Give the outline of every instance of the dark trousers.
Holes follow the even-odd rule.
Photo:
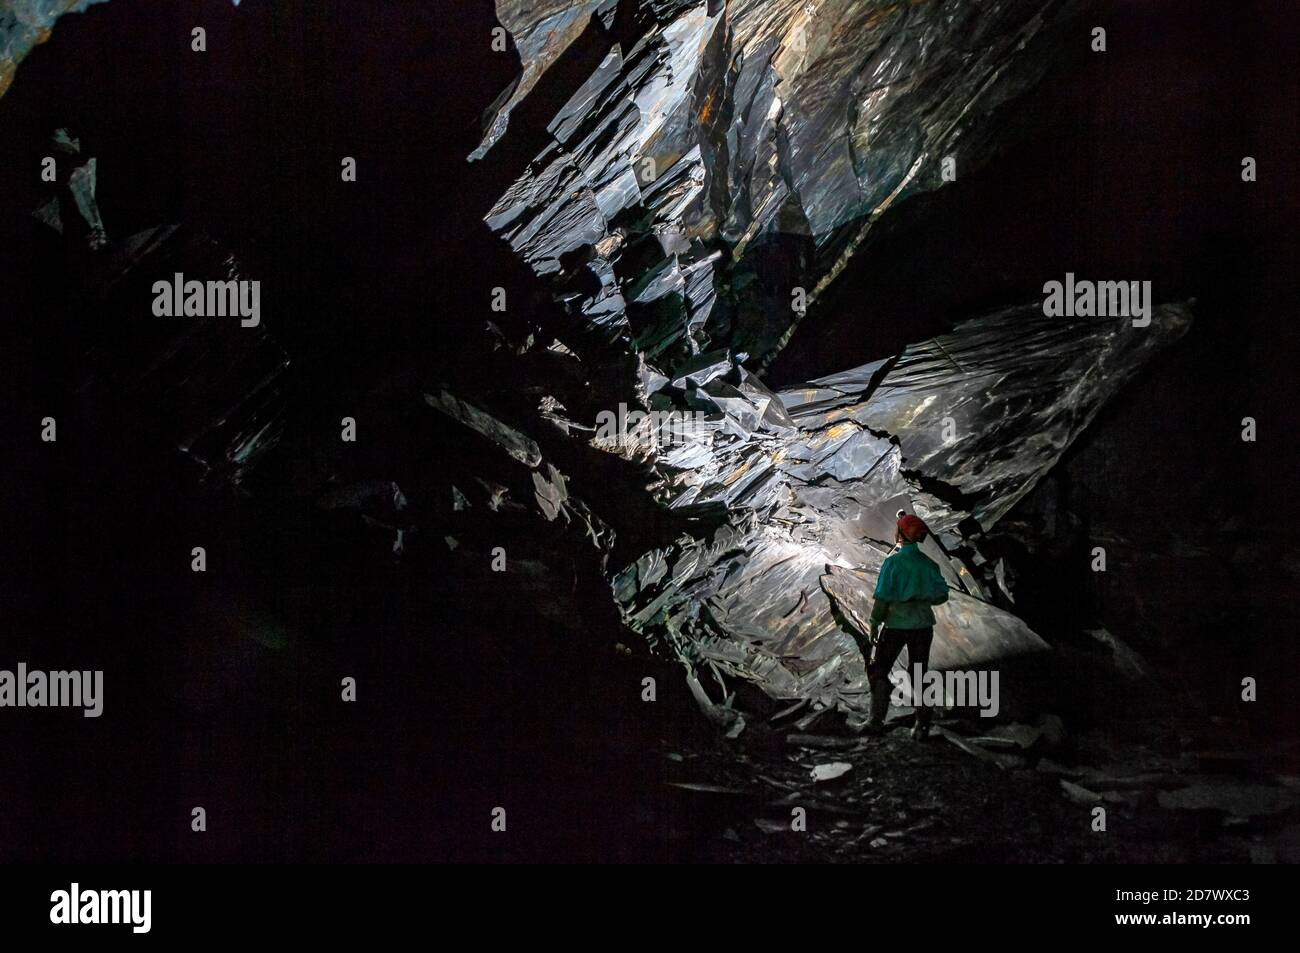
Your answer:
[[[882,631],[879,641],[872,650],[867,667],[867,673],[872,693],[883,692],[887,697],[891,688],[888,675],[905,646],[909,650],[908,672],[909,682],[914,682],[915,666],[919,665],[923,676],[928,665],[934,628],[912,629],[891,629],[887,627]],[[916,707],[916,719],[918,723],[928,723],[933,712],[924,706]]]

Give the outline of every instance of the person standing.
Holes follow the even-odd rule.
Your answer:
[[[889,673],[904,647],[908,649],[910,665],[916,675],[918,665],[922,676],[928,664],[935,618],[931,607],[947,601],[950,593],[938,565],[921,551],[919,545],[929,533],[927,525],[917,516],[900,512],[895,533],[896,549],[885,559],[878,577],[869,623],[870,655],[867,664],[871,710],[865,729],[875,734],[882,731],[888,710],[890,694]],[[923,740],[928,734],[932,711],[924,706],[916,706],[912,735],[915,740]]]

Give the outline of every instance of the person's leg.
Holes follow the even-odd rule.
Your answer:
[[[907,633],[903,630],[885,628],[882,632],[879,642],[873,649],[867,665],[867,672],[871,697],[871,709],[869,725],[874,728],[882,728],[887,714],[891,687],[888,675],[906,643]]]
[[[923,680],[928,667],[934,628],[907,631],[908,664],[909,676],[919,675]],[[914,737],[923,738],[927,735],[934,713],[932,707],[922,704],[915,708],[913,732]],[[918,691],[921,686],[914,686]],[[917,674],[917,666],[921,667]]]

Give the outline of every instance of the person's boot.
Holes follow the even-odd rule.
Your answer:
[[[930,712],[927,708],[921,707],[915,710],[914,722],[910,732],[912,740],[917,741],[924,741],[928,737],[930,728]]]
[[[871,734],[879,734],[883,732],[885,727],[885,720],[888,713],[889,699],[889,682],[879,682],[871,685],[870,710],[870,716],[864,728],[865,732]]]

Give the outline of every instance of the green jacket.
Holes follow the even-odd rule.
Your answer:
[[[886,558],[879,573],[870,620],[874,624],[882,623],[889,629],[919,629],[933,626],[935,620],[931,606],[946,602],[949,596],[948,587],[937,564],[923,553],[915,543],[904,543],[897,551]]]

